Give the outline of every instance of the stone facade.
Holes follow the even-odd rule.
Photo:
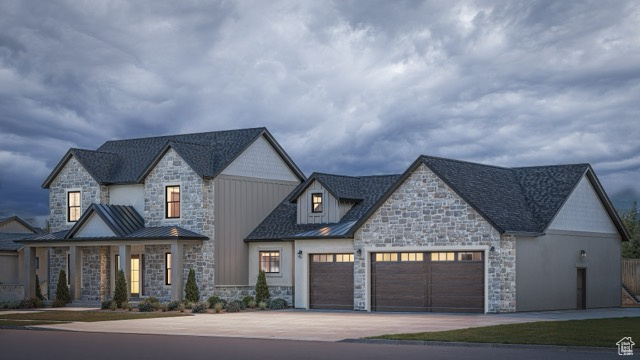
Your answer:
[[[8,302],[19,301],[24,298],[24,285],[4,285],[0,284],[0,302]]]
[[[420,165],[391,196],[358,230],[354,237],[354,249],[370,249],[380,248],[380,251],[394,249],[400,251],[404,246],[423,247],[426,251],[433,246],[457,248],[468,246],[479,246],[494,247],[495,251],[488,252],[489,272],[487,281],[489,290],[488,305],[488,312],[515,312],[515,237],[503,237],[481,216],[431,171],[426,166]],[[363,311],[366,307],[366,290],[367,282],[365,250],[360,256],[356,256],[354,264],[354,309]]]
[[[100,301],[100,290],[101,270],[100,251],[99,247],[83,247],[81,250],[82,267],[81,290],[81,299],[84,301]]]
[[[171,301],[170,285],[166,285],[165,272],[165,254],[170,252],[170,245],[145,245],[145,251],[144,288],[143,293],[157,297],[161,301]]]
[[[67,163],[50,185],[49,192],[49,202],[50,214],[49,219],[50,231],[53,232],[70,229],[74,223],[67,224],[67,190],[74,189],[78,189],[81,191],[82,213],[93,203],[100,203],[102,198],[108,198],[108,194],[103,194],[103,192],[108,193],[107,187],[101,187],[95,180],[82,166],[73,156]]]
[[[236,300],[241,300],[245,296],[255,296],[255,286],[217,286],[215,289],[214,294],[227,301]],[[269,286],[270,298],[273,299],[280,298],[285,300],[292,307],[294,303],[294,287],[290,286]]]
[[[50,272],[49,287],[49,300],[55,300],[56,289],[59,276],[60,270],[64,270],[66,274],[68,282],[67,260],[68,260],[67,256],[69,249],[68,247],[53,247],[50,252],[49,261]]]

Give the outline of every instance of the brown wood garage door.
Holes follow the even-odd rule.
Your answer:
[[[484,261],[482,252],[442,252],[420,253],[380,253],[372,254],[372,281],[371,293],[372,311],[423,311],[446,312],[484,312]]]
[[[354,294],[353,277],[354,273],[353,262],[353,254],[314,254],[310,256],[310,301],[309,306],[313,309],[328,309],[353,310],[354,298]]]

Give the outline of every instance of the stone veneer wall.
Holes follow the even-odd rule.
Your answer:
[[[81,211],[83,212],[93,203],[100,203],[101,198],[108,198],[108,194],[103,194],[103,192],[109,193],[106,186],[103,190],[99,185],[74,157],[72,157],[50,185],[49,192],[49,198],[50,218],[49,216],[50,231],[53,232],[70,229],[73,224],[67,226],[67,208],[66,189],[81,189],[81,198],[82,206]]]
[[[52,247],[50,252],[49,263],[50,269],[49,292],[49,300],[55,300],[56,289],[59,276],[59,273],[62,268],[67,274],[67,255],[69,248],[67,247]],[[67,282],[68,280],[68,273],[67,275]]]
[[[241,300],[245,296],[255,296],[255,286],[216,286],[214,294],[227,301],[236,300]],[[272,299],[281,298],[287,301],[289,306],[293,306],[294,302],[294,287],[290,286],[269,286],[270,298]]]
[[[81,249],[82,273],[82,277],[81,282],[82,286],[81,291],[81,299],[84,301],[96,301],[100,300],[101,270],[100,251],[99,247],[84,247]]]
[[[145,179],[145,211],[144,218],[148,227],[159,226],[179,226],[211,238],[202,245],[185,245],[183,250],[184,260],[184,280],[185,284],[190,267],[196,271],[196,278],[202,297],[210,296],[214,289],[214,237],[213,228],[214,224],[213,213],[213,182],[209,180],[203,180],[173,149],[169,149],[163,157]],[[181,198],[181,217],[177,219],[165,219],[165,186],[180,184]]]
[[[430,170],[422,164],[358,230],[354,237],[354,247],[358,249],[375,247],[387,250],[392,249],[400,251],[405,246],[446,246],[451,247],[474,246],[493,246],[496,250],[488,253],[489,270],[488,279],[488,312],[515,312],[515,237],[500,237],[499,233],[482,217]],[[365,256],[364,250],[361,255],[356,257],[354,265],[354,309],[365,310],[367,282]]]
[[[4,285],[0,284],[0,302],[8,302],[19,301],[24,298],[24,285]]]
[[[170,252],[170,245],[146,245],[145,248],[144,290],[144,294],[148,296],[155,296],[161,301],[170,301],[171,299],[170,285],[165,285],[165,254]]]

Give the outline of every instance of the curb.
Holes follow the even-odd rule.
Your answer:
[[[548,345],[518,344],[485,343],[463,342],[430,341],[408,340],[367,339],[366,339],[346,339],[338,342],[353,343],[384,344],[393,345],[407,345],[430,346],[472,347],[493,348],[519,349],[540,350],[551,350],[561,352],[616,352],[615,348],[592,347],[584,346],[570,346]]]

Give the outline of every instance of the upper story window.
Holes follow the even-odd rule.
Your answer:
[[[267,273],[280,273],[280,251],[259,251],[260,265],[260,269]]]
[[[69,191],[67,194],[67,222],[76,222],[80,218],[81,212],[81,191]]]
[[[166,218],[180,218],[180,186],[176,185],[172,186],[166,186]]]
[[[323,198],[322,193],[313,193],[311,196],[312,199],[311,208],[312,213],[322,213],[323,211]]]

